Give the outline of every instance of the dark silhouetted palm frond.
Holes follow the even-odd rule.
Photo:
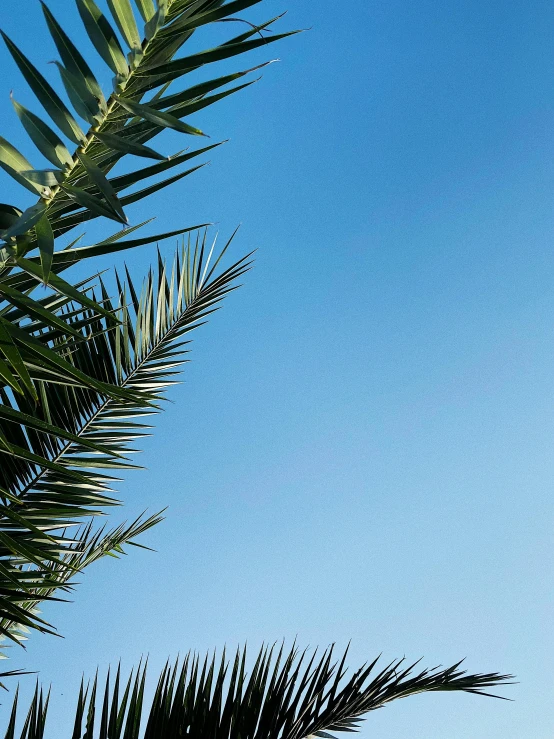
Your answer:
[[[221,658],[188,654],[181,663],[166,664],[160,676],[152,699],[147,707],[145,700],[146,666],[141,666],[123,683],[118,669],[112,684],[109,673],[103,691],[96,678],[91,685],[81,684],[75,710],[73,739],[177,739],[185,736],[201,739],[305,739],[309,737],[332,739],[338,733],[355,731],[368,713],[397,699],[429,692],[468,692],[480,695],[491,695],[489,691],[508,683],[512,676],[495,673],[469,674],[458,663],[448,668],[423,669],[402,659],[380,667],[378,659],[364,665],[349,676],[345,667],[346,653],[336,660],[332,646],[319,655],[300,652],[294,647],[288,652],[274,647],[261,649],[251,669],[247,670],[246,649],[237,651],[231,665],[224,654]],[[56,729],[47,725],[47,697],[38,686],[24,720],[30,732],[21,734],[22,739],[49,738],[64,739]],[[16,739],[17,699],[16,695],[6,739]]]
[[[63,553],[49,571],[49,579],[41,580],[35,575],[38,586],[29,591],[29,599],[18,601],[20,619],[5,618],[0,621],[0,641],[5,649],[12,645],[7,642],[23,644],[27,639],[31,630],[37,627],[35,622],[40,613],[40,603],[54,599],[56,593],[63,598],[65,593],[69,593],[73,588],[72,580],[87,567],[105,556],[118,557],[126,553],[125,549],[127,545],[144,548],[135,539],[162,520],[161,513],[146,517],[142,515],[130,524],[124,523],[108,531],[105,525],[95,529],[91,521],[76,531],[72,540],[65,540]],[[0,678],[7,677],[11,673],[1,673]]]

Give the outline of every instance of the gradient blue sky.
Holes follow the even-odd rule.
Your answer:
[[[212,166],[130,211],[132,222],[157,214],[159,231],[213,219],[224,237],[243,222],[233,255],[260,248],[245,286],[195,338],[192,362],[140,460],[149,469],[129,474],[120,488],[126,507],[116,519],[169,505],[168,520],[144,539],[158,553],[138,552],[120,562],[108,561],[87,572],[72,604],[47,608],[65,639],[34,636],[25,652],[15,653],[11,665],[39,670],[42,681],[53,683],[53,718],[60,730],[68,720],[63,707],[81,677],[118,660],[130,668],[148,651],[153,670],[180,651],[295,638],[303,645],[345,644],[352,638],[351,665],[379,654],[445,664],[466,657],[470,669],[513,671],[521,683],[505,691],[513,703],[463,696],[428,696],[402,701],[369,717],[360,736],[421,739],[548,739],[553,731],[552,569],[554,396],[554,8],[547,0],[381,1],[348,3],[268,0],[246,17],[263,20],[289,8],[281,28],[313,27],[308,33],[221,68],[236,70],[278,55],[283,61],[268,68],[261,83],[193,118],[213,139],[232,139],[212,155]],[[1,7],[0,24],[42,66],[54,56],[36,0]],[[38,111],[6,50],[0,48],[2,132],[40,166],[9,108],[9,91]],[[51,0],[50,5],[94,60],[71,0]],[[28,204],[27,194],[1,175],[0,200]],[[132,272],[139,278],[155,255],[149,248],[131,255]],[[159,142],[170,153],[184,145],[169,134]],[[103,222],[88,236],[112,233]]]

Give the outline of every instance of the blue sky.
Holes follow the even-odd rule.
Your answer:
[[[504,692],[514,703],[464,696],[425,696],[397,703],[369,717],[360,736],[423,739],[545,739],[552,736],[552,599],[554,303],[554,9],[540,0],[442,2],[397,0],[347,3],[267,0],[245,17],[262,20],[289,8],[281,27],[312,29],[270,50],[283,61],[268,68],[259,84],[192,119],[215,140],[231,138],[213,154],[211,166],[130,212],[132,222],[156,214],[160,230],[214,220],[223,238],[241,221],[234,256],[258,247],[256,267],[214,320],[196,334],[191,364],[139,460],[149,469],[129,474],[120,488],[125,507],[116,518],[169,506],[167,521],[144,539],[157,553],[137,552],[120,562],[105,562],[87,572],[72,604],[47,608],[65,639],[34,636],[26,652],[14,653],[13,666],[39,670],[42,681],[53,684],[53,719],[65,726],[64,701],[73,698],[79,678],[120,659],[129,668],[148,652],[153,670],[180,651],[295,638],[303,645],[346,644],[351,638],[351,666],[380,654],[445,665],[466,656],[470,670],[515,672],[520,683]],[[26,0],[24,14],[2,5],[0,25],[41,66],[53,58],[37,0]],[[1,50],[2,132],[40,166],[9,108],[9,92],[39,112],[5,50]],[[51,0],[50,4],[93,61],[71,0]],[[0,200],[28,205],[26,193],[1,175]],[[147,249],[131,256],[132,273],[139,278],[155,255]],[[269,53],[260,53],[221,68],[236,70],[266,60]],[[168,152],[183,148],[176,134],[159,139]],[[106,222],[90,230],[88,238],[112,232]]]

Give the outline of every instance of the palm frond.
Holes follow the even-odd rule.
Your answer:
[[[116,503],[112,487],[122,470],[135,467],[127,455],[135,450],[130,446],[148,433],[147,417],[158,411],[166,388],[172,386],[188,351],[188,332],[201,325],[228,293],[237,288],[236,281],[251,266],[247,256],[220,272],[219,265],[231,239],[214,260],[214,243],[208,251],[205,232],[179,248],[170,268],[159,258],[156,274],[151,270],[139,295],[128,272],[125,280],[116,279],[118,299],[113,302],[100,278],[100,300],[107,310],[105,316],[66,302],[56,308],[57,314],[68,316],[69,323],[87,339],[69,344],[63,335],[52,340],[62,343],[67,362],[102,383],[131,392],[120,400],[88,387],[56,382],[49,378],[40,383],[40,405],[34,407],[28,397],[0,390],[3,411],[0,415],[0,437],[11,440],[6,448],[0,448],[0,494],[3,498],[0,508],[0,619],[0,635],[3,623],[15,621],[27,627],[48,628],[27,610],[21,614],[21,603],[49,597],[58,586],[61,571],[73,571],[85,565],[62,556],[74,545],[70,527]],[[22,567],[25,563],[34,565],[28,570]],[[1,612],[4,605],[10,612]]]
[[[361,667],[348,678],[345,666],[346,654],[335,660],[333,647],[310,656],[294,647],[290,650],[262,647],[248,673],[246,649],[237,650],[231,665],[223,652],[221,657],[188,653],[183,660],[163,668],[149,707],[144,704],[147,665],[141,665],[123,682],[118,668],[112,685],[109,673],[102,692],[95,677],[91,687],[81,683],[75,712],[74,737],[122,739],[165,739],[188,736],[209,739],[302,739],[315,736],[324,739],[333,739],[336,733],[357,731],[366,714],[397,699],[428,692],[466,692],[490,696],[489,690],[508,684],[513,676],[496,673],[467,673],[458,663],[448,668],[422,669],[401,659],[380,668],[378,659]],[[42,738],[48,723],[44,696],[38,684],[27,714],[40,728]],[[10,726],[15,725],[18,699],[16,695]]]
[[[28,134],[39,150],[57,169],[40,173],[7,141],[0,149],[0,164],[16,181],[41,194],[40,208],[30,213],[36,221],[47,220],[55,237],[85,221],[100,216],[122,221],[124,203],[107,176],[112,167],[127,154],[165,158],[143,144],[167,128],[178,130],[186,134],[199,135],[201,131],[182,119],[246,86],[242,85],[211,97],[208,93],[253,72],[260,66],[208,81],[168,96],[163,95],[167,84],[184,76],[195,69],[263,47],[291,34],[261,35],[275,19],[258,26],[258,36],[254,30],[214,47],[178,60],[175,55],[197,30],[214,23],[233,18],[233,14],[258,4],[261,0],[244,0],[225,3],[220,0],[187,1],[167,0],[158,3],[154,14],[146,23],[142,42],[137,44],[137,22],[128,0],[109,3],[113,18],[130,50],[129,59],[125,58],[115,30],[93,0],[76,0],[78,9],[92,42],[100,56],[116,74],[113,93],[106,99],[92,70],[46,4],[43,8],[48,28],[61,59],[58,64],[64,85],[77,114],[91,125],[85,135],[55,91],[14,42],[3,34],[10,53],[55,126],[78,145],[75,154],[71,154],[57,133],[33,113],[16,103],[16,110]],[[18,265],[20,257],[38,247],[33,221],[23,213],[16,223],[3,232],[7,250],[2,275]],[[137,170],[132,175],[132,184],[155,173]],[[145,94],[158,88],[158,92],[148,104],[143,101]]]
[[[65,548],[59,559],[49,571],[49,578],[41,580],[35,572],[35,579],[28,583],[27,599],[17,601],[18,612],[22,620],[5,615],[0,622],[0,641],[8,639],[21,645],[27,639],[31,628],[45,630],[39,621],[38,626],[33,624],[40,613],[39,604],[53,599],[56,592],[69,593],[74,587],[73,579],[90,565],[102,558],[108,556],[117,558],[126,553],[125,546],[145,547],[135,540],[145,532],[163,520],[161,512],[147,517],[143,514],[129,524],[123,523],[108,531],[105,525],[95,529],[92,521],[78,530],[71,541],[65,540]]]
[[[46,3],[42,3],[48,31],[61,59],[57,64],[67,94],[75,110],[71,112],[47,80],[15,42],[3,34],[9,52],[50,119],[49,123],[14,100],[15,111],[34,145],[54,169],[37,169],[6,140],[0,137],[0,166],[18,183],[40,196],[38,203],[26,209],[0,205],[0,345],[0,386],[40,404],[39,388],[50,379],[69,386],[83,386],[119,400],[132,400],[130,390],[94,379],[85,368],[75,366],[52,340],[60,332],[77,340],[74,323],[30,295],[37,286],[46,283],[57,297],[76,302],[102,316],[107,308],[84,290],[77,290],[59,274],[76,262],[159,240],[169,234],[158,234],[143,240],[110,238],[83,248],[56,249],[56,238],[90,219],[104,217],[126,224],[125,206],[138,201],[193,173],[198,167],[181,170],[176,175],[123,195],[125,190],[203,154],[219,144],[167,157],[144,144],[167,128],[198,136],[203,132],[183,119],[250,84],[242,84],[213,95],[208,94],[258,70],[260,66],[210,80],[166,96],[168,82],[180,79],[194,69],[237,56],[291,34],[263,36],[273,21],[263,23],[257,36],[253,30],[203,52],[178,60],[175,55],[194,33],[213,23],[234,19],[234,14],[257,4],[262,0],[237,0],[141,0],[136,7],[145,22],[143,32],[129,0],[109,0],[113,24],[93,0],[76,0],[78,11],[98,55],[115,73],[113,94],[104,94],[92,69]],[[156,164],[110,178],[110,170],[128,154],[161,160]],[[25,456],[23,449],[13,444],[8,449],[16,460]],[[80,322],[92,321],[94,317],[85,310]],[[64,137],[78,146],[72,154]],[[151,91],[157,91],[146,103],[143,98]],[[84,133],[79,117],[90,127]],[[13,321],[14,310],[18,311],[19,321]]]

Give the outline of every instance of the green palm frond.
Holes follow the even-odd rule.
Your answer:
[[[178,50],[196,33],[213,23],[236,20],[236,14],[258,4],[262,0],[141,0],[135,3],[139,18],[129,0],[107,0],[112,21],[93,0],[76,0],[78,12],[98,56],[115,74],[112,94],[103,92],[94,71],[46,3],[41,2],[48,30],[59,57],[56,66],[73,111],[14,41],[2,34],[11,56],[47,115],[38,115],[11,97],[15,113],[38,152],[51,164],[49,169],[38,169],[9,142],[0,137],[0,166],[18,183],[39,198],[28,208],[0,204],[0,622],[28,628],[50,629],[27,604],[53,597],[62,572],[75,572],[66,555],[73,544],[70,527],[116,503],[111,489],[119,471],[134,466],[128,459],[129,445],[147,432],[143,418],[156,411],[161,392],[172,381],[185,343],[177,340],[212,311],[247,266],[243,260],[216,277],[205,263],[204,245],[182,251],[171,272],[160,266],[156,280],[151,274],[140,301],[130,280],[122,285],[114,302],[99,278],[74,285],[60,275],[70,267],[85,260],[160,241],[199,228],[191,225],[168,233],[128,238],[140,225],[127,226],[125,208],[195,172],[197,158],[218,147],[222,141],[167,157],[145,144],[167,128],[192,136],[204,135],[187,117],[252,84],[248,78],[265,63],[169,92],[168,87],[196,69],[263,47],[290,34],[265,35],[276,18],[253,27],[216,47],[177,59]],[[124,229],[96,243],[58,248],[58,237],[97,216],[123,223]],[[129,154],[151,159],[155,163],[111,177],[111,170]],[[35,298],[36,288],[44,284],[48,289],[46,297]]]
[[[224,3],[219,0],[193,1],[163,0],[145,25],[143,40],[139,43],[137,22],[128,0],[113,0],[109,4],[116,25],[131,50],[126,59],[115,30],[93,0],[75,0],[88,34],[99,55],[115,73],[114,92],[106,99],[91,69],[46,4],[43,8],[49,30],[61,59],[57,64],[65,89],[77,115],[91,125],[86,135],[52,87],[13,41],[3,34],[8,49],[35,94],[59,132],[15,101],[16,111],[34,144],[56,169],[38,171],[8,142],[1,140],[0,165],[18,182],[41,196],[39,208],[21,216],[5,233],[5,242],[14,252],[7,251],[4,270],[18,263],[18,257],[38,247],[34,228],[39,221],[47,220],[55,237],[85,221],[100,216],[125,222],[124,204],[136,201],[119,195],[120,191],[155,173],[135,171],[131,182],[110,182],[107,174],[126,153],[164,160],[167,168],[174,166],[179,154],[166,158],[143,144],[168,127],[194,136],[204,134],[183,119],[252,83],[242,84],[215,95],[209,93],[251,73],[260,66],[198,84],[172,95],[165,95],[168,83],[179,79],[195,69],[263,47],[292,33],[263,36],[272,20],[214,48],[178,59],[174,56],[197,30],[209,24],[232,18],[234,14],[257,4],[262,0],[243,0]],[[79,146],[74,154],[70,153],[59,134],[64,135]],[[147,104],[142,99],[150,90],[159,90]]]
[[[174,57],[193,34],[211,24],[234,19],[236,13],[258,4],[261,0],[236,0],[225,3],[220,0],[167,0],[138,2],[137,9],[147,20],[140,43],[139,26],[129,0],[110,0],[109,5],[115,26],[123,36],[123,45],[118,39],[117,31],[93,0],[75,0],[85,28],[100,57],[115,73],[113,94],[105,96],[91,68],[47,5],[42,3],[47,26],[61,60],[57,64],[65,90],[75,110],[75,118],[54,89],[18,46],[3,33],[9,52],[52,122],[48,123],[13,99],[15,110],[31,140],[54,169],[38,170],[6,140],[0,137],[0,166],[17,182],[41,197],[37,203],[24,211],[11,205],[0,205],[0,300],[20,309],[26,302],[27,316],[35,320],[38,312],[45,325],[54,329],[55,317],[48,307],[42,310],[27,293],[44,282],[58,295],[75,300],[80,297],[58,273],[75,262],[137,245],[135,240],[119,242],[106,240],[85,249],[56,250],[56,238],[92,218],[105,217],[126,224],[125,207],[197,171],[194,166],[128,194],[124,191],[146,180],[187,162],[214,148],[217,144],[167,157],[144,144],[167,128],[195,136],[203,132],[183,119],[252,83],[228,86],[264,65],[209,80],[166,96],[167,86],[195,69],[263,47],[290,34],[263,35],[275,18],[216,47],[178,59]],[[77,375],[64,359],[29,337],[20,325],[12,326],[0,312],[0,383],[39,402],[36,384],[48,372],[57,374],[62,382],[86,384],[90,379],[85,372]],[[109,172],[128,154],[158,159],[158,163],[110,179]],[[102,305],[79,293],[87,306],[102,314]],[[76,119],[82,118],[90,128],[85,133]],[[63,137],[78,145],[72,154]],[[157,91],[146,104],[143,98],[152,90]],[[130,48],[126,58],[122,47],[126,45]],[[229,89],[210,95],[222,86]],[[164,237],[160,233],[150,241]]]
[[[48,626],[26,608],[21,614],[21,602],[51,598],[62,570],[71,573],[85,565],[62,556],[74,545],[70,526],[115,504],[112,487],[122,470],[137,466],[128,459],[131,446],[150,430],[143,420],[157,411],[165,389],[173,384],[188,350],[188,333],[206,320],[229,292],[237,288],[236,281],[251,266],[247,256],[220,272],[219,265],[231,239],[214,260],[214,243],[207,249],[205,232],[179,249],[170,268],[160,257],[156,271],[149,274],[139,295],[128,273],[124,282],[116,276],[118,299],[113,302],[100,279],[98,298],[107,309],[105,316],[66,302],[56,309],[88,339],[68,345],[63,335],[53,341],[62,343],[67,362],[100,382],[129,391],[131,396],[121,399],[81,386],[47,380],[40,383],[40,405],[33,406],[27,397],[1,391],[0,436],[10,440],[9,448],[0,449],[0,492],[5,496],[0,507],[0,597],[0,635],[4,624],[12,621],[47,631]],[[2,605],[11,608],[9,613],[2,612]]]
[[[161,513],[146,517],[142,514],[130,524],[124,523],[108,531],[105,525],[95,530],[91,521],[77,531],[71,541],[66,540],[64,550],[57,563],[50,568],[48,581],[35,576],[34,587],[29,587],[27,599],[17,601],[19,619],[4,615],[0,621],[0,640],[8,640],[21,644],[27,639],[31,628],[38,628],[33,622],[40,614],[39,604],[52,599],[56,592],[69,593],[74,587],[73,579],[87,567],[102,558],[108,556],[117,558],[126,553],[125,546],[145,547],[135,540],[145,532],[163,520]],[[38,626],[39,630],[45,630],[45,625],[39,622]]]
[[[224,654],[219,658],[188,653],[181,663],[165,664],[148,708],[145,701],[146,666],[141,666],[123,683],[119,667],[112,685],[109,674],[102,692],[96,677],[91,686],[81,683],[77,701],[73,736],[94,739],[170,739],[187,736],[211,739],[304,739],[310,737],[333,739],[336,733],[357,731],[366,714],[397,699],[427,692],[468,692],[488,696],[490,689],[507,684],[513,676],[495,673],[470,675],[457,664],[445,669],[423,669],[400,658],[380,669],[378,659],[361,667],[348,678],[345,666],[346,654],[335,660],[333,646],[318,655],[299,652],[295,646],[287,653],[282,649],[262,647],[248,674],[246,649],[238,650],[231,665]],[[38,684],[25,719],[34,733],[22,734],[22,739],[47,738],[47,700]],[[6,739],[14,739],[18,699],[16,695]]]

